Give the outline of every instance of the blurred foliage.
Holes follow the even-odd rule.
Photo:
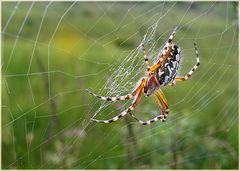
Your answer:
[[[18,7],[16,2],[2,2],[2,27],[6,26],[13,11],[16,10],[2,36],[2,168],[7,169],[86,169],[167,169],[171,168],[186,169],[238,169],[238,81],[236,75],[238,71],[238,32],[236,33],[237,21],[237,2],[180,2],[176,3],[172,2],[165,3],[159,2],[91,2],[78,2],[66,13],[72,2],[53,2],[50,6],[48,2],[35,2],[20,33],[19,31],[32,2],[21,2]],[[113,65],[118,66],[130,51],[137,47],[147,30],[156,19],[154,15],[162,11],[166,12],[160,22],[161,29],[157,30],[156,39],[162,36],[158,43],[160,47],[172,29],[180,22],[181,31],[177,33],[176,38],[184,51],[185,56],[181,73],[186,73],[193,64],[192,53],[187,50],[192,50],[192,41],[196,36],[202,64],[200,69],[196,75],[192,77],[188,83],[180,83],[175,87],[169,87],[164,90],[172,111],[166,123],[159,123],[149,126],[141,126],[131,119],[127,120],[123,119],[117,123],[106,125],[88,123],[93,111],[97,109],[96,99],[85,93],[84,89],[94,87],[97,92],[104,84],[110,74],[109,66]],[[141,116],[154,111],[157,107],[145,98],[136,111]],[[191,101],[185,101],[184,105],[170,105],[181,101],[193,86],[202,93],[192,96]],[[104,111],[107,112],[117,111],[113,105]],[[38,33],[35,52],[33,50]],[[44,15],[42,28],[40,24]],[[219,76],[224,77],[218,82]],[[210,10],[205,14],[206,9]],[[196,21],[191,20],[196,17]]]

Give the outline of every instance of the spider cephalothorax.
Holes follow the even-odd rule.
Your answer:
[[[181,57],[181,52],[180,47],[174,44],[172,40],[177,30],[175,29],[165,44],[163,48],[158,55],[158,60],[154,65],[150,67],[148,57],[143,43],[141,45],[144,55],[144,59],[147,70],[146,75],[147,76],[142,78],[135,89],[129,94],[124,96],[112,97],[108,97],[100,96],[88,90],[88,92],[94,96],[99,98],[103,100],[111,101],[126,100],[134,98],[132,105],[118,115],[108,120],[103,120],[91,119],[94,121],[100,123],[110,123],[115,121],[127,114],[129,114],[141,124],[146,125],[159,120],[163,122],[166,120],[167,116],[170,112],[168,104],[165,98],[163,93],[160,88],[160,86],[175,85],[177,81],[182,81],[187,80],[198,67],[200,63],[198,52],[196,45],[196,43],[194,43],[196,55],[197,62],[194,66],[188,73],[188,74],[183,77],[176,77],[179,68]],[[149,96],[153,95],[161,111],[161,114],[147,121],[143,121],[139,119],[134,115],[131,112],[139,103],[143,94]]]

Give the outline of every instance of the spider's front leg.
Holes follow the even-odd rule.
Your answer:
[[[92,95],[102,100],[111,101],[116,102],[114,101],[124,100],[128,100],[132,98],[137,95],[137,94],[140,90],[142,88],[142,84],[144,83],[146,79],[144,77],[139,83],[135,89],[134,89],[132,93],[122,96],[111,97],[109,96],[101,96],[94,93],[87,89],[86,91]]]

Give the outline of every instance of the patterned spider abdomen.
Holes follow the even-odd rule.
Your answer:
[[[163,49],[162,54],[160,58],[163,58],[163,62],[159,68],[158,68],[156,73],[156,77],[160,84],[160,85],[165,86],[169,84],[173,83],[178,71],[180,63],[181,56],[180,53],[180,49],[177,45],[173,45],[173,47],[166,46],[164,50]],[[163,55],[165,54],[170,54],[168,55]],[[169,52],[170,51],[172,52]]]

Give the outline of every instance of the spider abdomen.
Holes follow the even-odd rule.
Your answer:
[[[156,77],[160,84],[160,85],[165,86],[173,82],[177,74],[180,62],[181,57],[180,54],[180,49],[177,45],[173,45],[172,50],[172,51],[169,56],[160,56],[163,58],[167,58],[162,61],[164,61],[161,66],[157,69],[156,73]]]

